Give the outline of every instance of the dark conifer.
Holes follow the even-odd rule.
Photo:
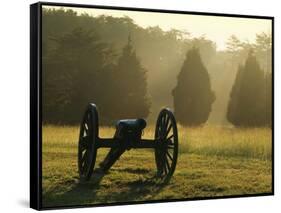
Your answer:
[[[210,79],[208,72],[203,63],[200,56],[199,50],[197,48],[193,48],[187,52],[186,57],[178,77],[177,85],[173,91],[175,114],[179,122],[183,125],[198,125],[202,124],[206,122],[209,116],[211,109],[212,103],[214,102],[215,98],[214,92],[211,89]]]
[[[142,66],[140,62],[132,45],[131,37],[129,35],[128,41],[122,51],[122,54],[119,59],[115,71],[114,77],[115,91],[114,89],[115,102],[113,111],[115,116],[118,118],[134,118],[138,117],[145,118],[149,115],[150,101],[147,94],[147,87],[146,70]]]
[[[228,106],[227,117],[228,121],[237,126],[260,126],[265,124],[266,119],[266,115],[265,111],[266,105],[265,97],[266,97],[265,79],[263,70],[260,67],[251,49],[244,65],[239,67],[235,81],[231,91],[230,98]]]

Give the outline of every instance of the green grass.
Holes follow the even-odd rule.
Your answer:
[[[78,182],[77,159],[77,144],[79,127],[57,126],[43,126],[43,207],[105,203],[151,200],[193,198],[266,193],[272,192],[271,184],[271,130],[266,128],[240,129],[209,126],[198,128],[187,128],[179,127],[179,156],[176,170],[169,184],[165,185],[158,184],[154,177],[156,171],[154,155],[151,150],[130,150],[123,155],[104,177],[93,177],[90,182],[82,184]],[[100,137],[112,137],[115,129],[104,127],[100,129]],[[154,127],[147,127],[143,138],[153,138],[154,132]],[[97,163],[101,161],[108,150],[104,149],[98,151]]]

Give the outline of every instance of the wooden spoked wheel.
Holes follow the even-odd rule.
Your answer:
[[[95,164],[97,151],[98,129],[98,116],[97,109],[95,104],[89,104],[85,112],[80,128],[79,140],[78,145],[78,167],[80,179],[81,181],[85,181],[89,180],[92,174]]]
[[[157,145],[155,149],[155,157],[157,169],[157,176],[161,178],[164,182],[168,182],[173,174],[175,170],[177,161],[178,151],[178,135],[176,121],[174,116],[171,110],[167,109],[163,109],[159,114],[156,125],[155,138]]]

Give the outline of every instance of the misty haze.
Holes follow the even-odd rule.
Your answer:
[[[198,199],[212,197],[265,194],[272,194],[272,28],[272,20],[268,18],[249,18],[183,14],[70,7],[43,6],[42,15],[42,76],[43,158],[43,205],[47,207],[73,205],[96,204],[173,199]],[[162,108],[167,107],[172,110],[176,118],[174,122],[178,129],[178,160],[173,176],[168,184],[160,186],[154,178],[156,168],[153,150],[131,150],[125,153],[97,185],[93,177],[86,184],[80,184],[77,169],[77,145],[81,121],[88,103],[96,103],[99,120],[99,136],[106,138],[115,137],[116,122],[121,119],[144,118],[148,124],[141,134],[141,138],[152,139],[158,137],[155,132],[157,117]],[[99,163],[108,152],[100,148],[95,157]],[[94,140],[87,139],[89,144],[94,144]]]

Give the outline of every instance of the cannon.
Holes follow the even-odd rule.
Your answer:
[[[86,109],[81,123],[79,136],[78,149],[78,166],[79,176],[81,181],[88,181],[91,177],[95,168],[97,152],[99,148],[110,148],[110,149],[105,158],[99,165],[98,171],[106,173],[126,150],[135,149],[154,149],[156,168],[156,177],[164,182],[168,182],[172,176],[176,168],[178,152],[178,132],[175,118],[171,110],[167,108],[162,109],[159,114],[157,119],[154,139],[142,139],[142,133],[146,126],[146,122],[143,118],[135,119],[126,119],[117,121],[116,126],[116,131],[113,138],[99,138],[99,124],[98,113],[96,105],[92,103],[89,103]]]

